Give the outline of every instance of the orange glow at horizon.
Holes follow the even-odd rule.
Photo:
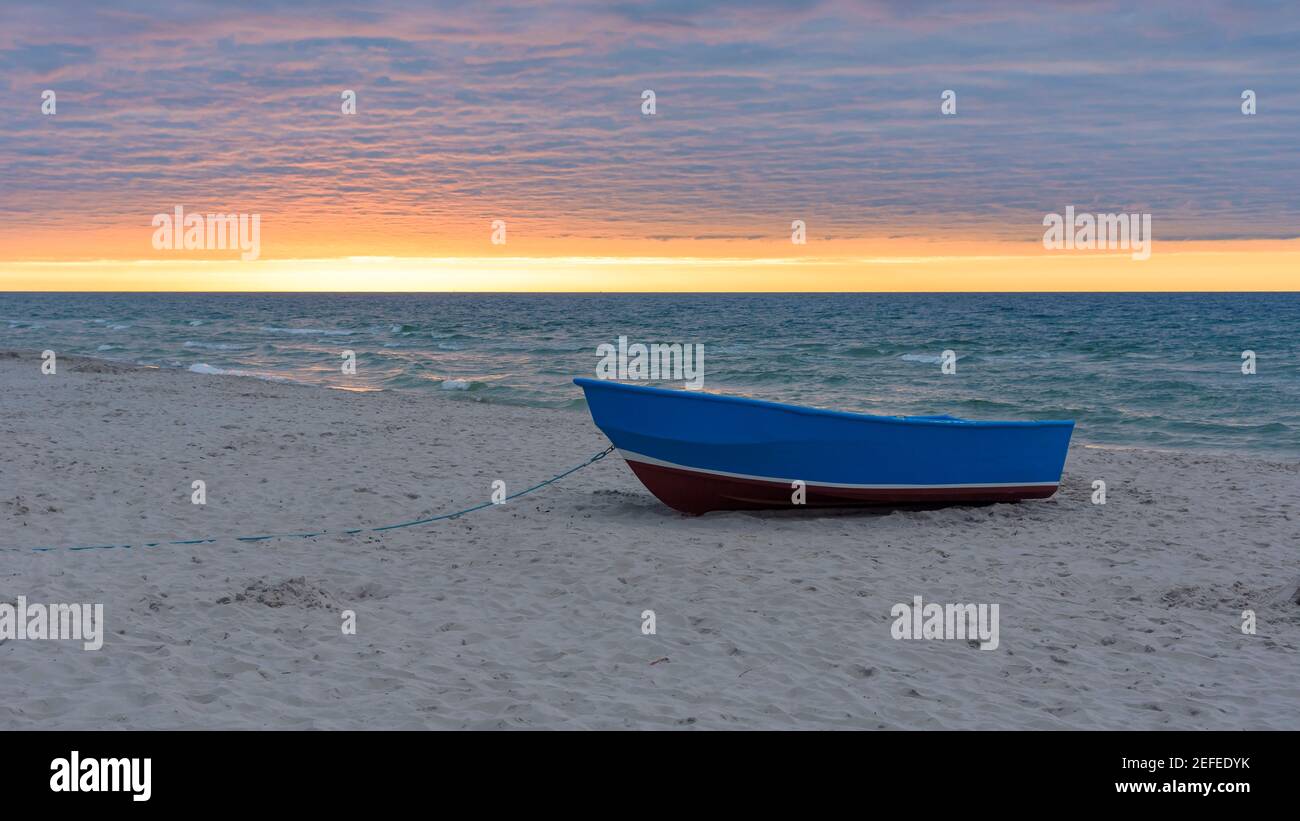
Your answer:
[[[816,248],[780,243],[586,243],[594,253],[558,254],[560,242],[516,242],[514,238],[491,254],[461,255],[319,255],[239,261],[237,253],[156,252],[149,259],[25,259],[0,262],[0,291],[64,291],[445,292],[690,292],[713,291],[756,292],[1187,291],[1290,291],[1300,289],[1300,241],[1156,242],[1150,260],[1134,260],[1125,252],[1047,252],[1037,243],[936,243],[923,241],[827,242]]]

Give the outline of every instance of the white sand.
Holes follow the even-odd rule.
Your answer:
[[[465,517],[383,535],[109,550],[32,552],[24,548],[384,524],[485,501],[496,477],[512,492],[586,458],[607,444],[585,414],[492,406],[438,397],[354,394],[233,377],[126,368],[64,358],[58,376],[41,376],[36,354],[0,358],[0,601],[104,602],[109,634],[101,651],[86,652],[79,643],[11,640],[0,643],[0,728],[1300,728],[1300,607],[1283,596],[1300,574],[1300,466],[1234,457],[1073,448],[1061,492],[1050,501],[923,512],[724,513],[689,519],[659,504],[613,456],[533,496]],[[983,652],[962,641],[896,641],[889,609],[916,596],[935,602],[1000,603],[1000,648]],[[358,636],[342,635],[339,610],[358,613]],[[1108,482],[1108,505],[1090,504],[1091,481]],[[639,614],[656,610],[658,635],[641,635]],[[207,506],[189,502],[194,478],[207,481]],[[1239,630],[1245,608],[1257,610],[1258,635]]]

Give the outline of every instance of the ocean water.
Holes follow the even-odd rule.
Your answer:
[[[1104,445],[1247,452],[1287,459],[1300,458],[1300,294],[660,295],[382,294],[28,294],[0,293],[0,348],[31,351],[35,368],[41,349],[172,368],[310,383],[341,389],[415,391],[434,401],[470,401],[564,408],[583,413],[585,404],[571,377],[596,375],[597,347],[626,335],[630,342],[704,345],[704,390],[824,407],[880,414],[950,414],[979,419],[1075,419],[1077,440]],[[943,375],[938,359],[945,348],[957,353],[957,373]],[[1256,351],[1257,374],[1242,375],[1242,351]],[[356,352],[358,373],[343,375],[341,351]]]

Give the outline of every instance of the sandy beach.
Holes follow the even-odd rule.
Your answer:
[[[647,494],[620,459],[610,457],[530,496],[460,518],[381,534],[113,549],[31,551],[36,546],[84,546],[384,525],[486,502],[497,479],[512,493],[587,459],[608,444],[586,415],[387,392],[362,394],[238,377],[132,367],[65,356],[55,376],[42,375],[37,352],[1,354],[0,601],[103,602],[108,635],[98,652],[74,642],[8,640],[0,643],[0,729],[123,728],[1300,729],[1300,602],[1300,465],[1227,455],[1104,449],[1074,443],[1059,494],[1044,502],[920,511],[677,514]],[[920,595],[927,601],[999,603],[1001,644],[985,651],[965,641],[894,640],[890,608]],[[1257,634],[1242,633],[1242,611],[1256,612]],[[1107,482],[1107,504],[1090,501],[1096,479]],[[195,479],[206,483],[206,505],[190,502]],[[642,634],[642,611],[656,613],[656,634]],[[356,613],[356,635],[341,630],[343,610]]]

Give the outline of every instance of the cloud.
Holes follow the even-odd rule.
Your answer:
[[[815,237],[952,235],[1031,240],[1041,234],[1041,216],[1064,209],[1151,211],[1158,237],[1293,237],[1300,222],[1300,161],[1293,147],[1300,128],[1300,19],[1283,4],[1230,4],[1206,12],[1182,3],[814,2],[660,0],[646,3],[385,3],[359,10],[351,4],[147,2],[79,9],[55,2],[8,5],[0,43],[1,232],[139,220],[178,202],[292,216],[298,222],[408,218],[392,230],[448,230],[498,214],[554,237],[576,235],[575,225],[599,226],[602,237],[747,237],[780,235],[794,218],[806,219]],[[1238,96],[1245,87],[1257,91],[1259,114],[1243,117]],[[943,89],[957,91],[958,116],[942,117],[938,107]],[[40,115],[40,90],[58,91],[57,116]],[[356,117],[338,112],[342,89],[358,92]],[[641,116],[641,91],[656,91],[658,114]]]

